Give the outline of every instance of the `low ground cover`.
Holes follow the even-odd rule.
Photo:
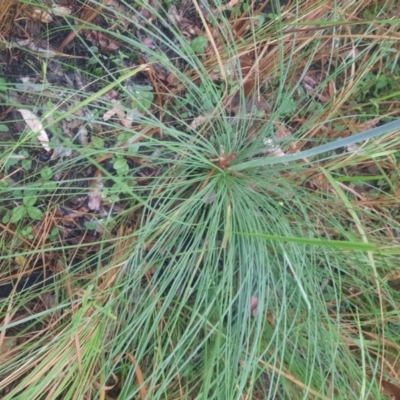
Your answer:
[[[399,132],[399,7],[396,2],[276,1],[263,2],[149,1],[27,2],[2,0],[0,15],[0,255],[1,334],[0,390],[4,399],[201,399],[319,399],[400,398],[398,357],[399,341]],[[352,140],[361,132],[367,133],[361,140]]]

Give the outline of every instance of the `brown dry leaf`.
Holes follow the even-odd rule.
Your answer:
[[[199,28],[190,20],[180,15],[177,10],[176,6],[172,5],[168,9],[168,17],[172,23],[177,25],[183,34],[189,39],[195,36],[201,36],[205,33]]]
[[[1,343],[0,348],[0,354],[2,362],[3,362],[12,357],[15,355],[13,351],[13,349],[17,347],[17,338],[15,337],[4,337],[4,339]]]
[[[209,117],[210,116],[202,116],[202,115],[192,119],[194,120],[190,123],[190,127],[194,129],[196,129],[206,123]]]
[[[152,39],[148,37],[144,37],[141,41],[145,46],[151,49],[155,49],[156,47],[153,43]]]
[[[32,11],[31,18],[36,21],[40,21],[43,23],[49,23],[53,21],[53,20],[50,14],[46,11],[42,9],[38,8],[33,8]]]
[[[95,211],[99,211],[101,206],[101,198],[102,190],[104,186],[104,184],[102,181],[102,174],[98,169],[93,177],[95,178],[90,181],[90,185],[88,197],[88,206],[90,210]]]
[[[105,97],[109,100],[116,100],[119,96],[119,92],[117,90],[113,89],[111,90],[105,94]]]
[[[240,64],[242,79],[244,79],[243,88],[245,96],[247,96],[254,91],[255,87],[255,80],[256,76],[255,74],[255,70],[251,71],[254,64],[254,62],[252,58],[249,54],[247,54],[241,57],[240,58]]]
[[[274,125],[276,130],[275,135],[275,136],[277,139],[281,139],[289,137],[292,134],[290,130],[285,127],[285,125],[279,122],[274,121]]]
[[[103,121],[107,121],[115,115],[116,115],[117,111],[117,109],[115,106],[113,107],[106,112],[104,113],[103,117]]]
[[[132,121],[127,118],[126,119],[125,112],[119,108],[117,108],[117,115],[119,120],[123,126],[127,128],[131,128],[132,122]]]
[[[329,185],[324,175],[322,174],[317,174],[317,175],[308,180],[304,183],[304,187],[308,189],[313,191],[320,190],[326,191],[329,190]]]
[[[400,400],[400,386],[394,384],[385,380],[382,380],[382,387],[386,393],[393,397],[396,400]]]
[[[90,42],[94,45],[96,46],[103,51],[113,52],[119,49],[120,48],[120,44],[114,40],[112,39],[111,39],[101,32],[96,31],[92,30],[84,30],[82,33],[86,40]]]
[[[327,91],[329,98],[332,98],[337,92],[335,82],[332,80],[331,80],[328,82]]]
[[[316,78],[315,74],[309,74],[304,76],[301,82],[307,93],[313,92],[319,82],[319,79],[316,79]]]
[[[335,94],[336,90],[334,83],[335,82],[329,81],[324,88],[317,88],[325,78],[325,74],[320,71],[309,71],[302,79],[301,83],[308,94],[315,96],[319,100],[323,103],[327,103],[331,98]]]
[[[377,118],[372,119],[362,123],[355,125],[356,130],[360,132],[362,132],[366,130],[374,128],[380,121],[381,119],[381,117],[377,117]]]
[[[150,22],[154,19],[154,17],[152,13],[151,12],[144,8],[142,8],[140,12],[140,13],[143,18],[144,19]]]
[[[104,121],[108,121],[109,119],[115,115],[117,115],[118,118],[122,125],[127,128],[131,128],[132,122],[127,118],[126,117],[125,113],[120,107],[119,103],[114,101],[113,100],[114,106],[103,115],[103,119]]]
[[[39,120],[36,115],[31,112],[30,110],[18,109],[26,123],[31,130],[36,134],[37,134],[37,138],[42,145],[43,147],[46,151],[50,151],[49,143],[49,139],[47,134],[43,127],[42,123]]]
[[[173,73],[172,72],[167,76],[166,80],[169,85],[173,86],[177,85],[178,81],[178,80],[177,76]]]

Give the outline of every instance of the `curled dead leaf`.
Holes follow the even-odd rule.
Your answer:
[[[32,131],[32,132],[36,134],[38,140],[46,151],[50,151],[48,135],[44,129],[42,124],[36,115],[29,110],[19,109],[18,110],[21,114],[25,122]]]

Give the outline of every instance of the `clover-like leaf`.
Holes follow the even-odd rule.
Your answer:
[[[35,207],[29,207],[28,209],[27,207],[27,212],[30,218],[34,220],[37,220],[41,218],[43,214],[43,213],[39,208]]]
[[[19,221],[25,216],[26,212],[26,208],[23,206],[18,206],[12,210],[12,214],[10,220],[11,223],[15,223]]]

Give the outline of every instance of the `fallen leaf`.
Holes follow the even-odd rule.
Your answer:
[[[86,40],[90,42],[94,45],[96,46],[103,51],[113,52],[119,49],[120,48],[120,44],[114,40],[108,37],[104,34],[102,32],[91,30],[85,30],[82,32]]]
[[[176,85],[178,83],[178,79],[175,74],[171,72],[167,77],[166,80],[169,85]]]
[[[382,387],[389,395],[394,397],[395,400],[400,400],[400,386],[394,384],[385,380],[382,380]]]
[[[80,128],[77,135],[79,138],[81,144],[84,145],[88,145],[89,141],[88,139],[89,135],[89,134],[86,128],[85,127],[81,127],[83,128]]]
[[[49,23],[53,21],[53,20],[50,14],[46,11],[42,9],[36,8],[35,7],[32,11],[32,15],[31,16],[33,20],[38,20],[44,23]]]
[[[356,125],[356,129],[360,132],[362,132],[366,130],[374,128],[380,121],[381,119],[381,117],[377,117],[377,118],[372,119]]]
[[[292,134],[290,130],[285,127],[285,125],[279,122],[274,121],[274,125],[276,130],[275,135],[275,136],[277,139],[281,139],[289,137]]]
[[[131,119],[126,117],[125,113],[121,108],[118,102],[113,101],[114,105],[114,106],[103,115],[103,119],[104,121],[108,121],[109,119],[115,115],[117,115],[118,118],[123,126],[127,128],[131,128],[132,123]]]
[[[172,23],[177,25],[184,36],[190,39],[191,37],[195,36],[202,36],[204,33],[190,20],[186,18],[179,14],[177,10],[176,6],[172,5],[168,9],[168,17]]]
[[[335,86],[331,81],[326,85],[318,91],[317,90],[318,87],[325,78],[325,76],[322,72],[318,71],[308,71],[307,75],[302,78],[301,83],[308,94],[312,95],[316,97],[323,103],[327,103],[335,93]]]
[[[282,123],[274,121],[274,125],[276,130],[275,135],[279,142],[280,140],[288,138],[292,136],[292,132]],[[292,142],[289,145],[289,151],[286,152],[288,153],[296,153],[299,151],[296,145]]]
[[[113,89],[111,90],[105,94],[105,97],[109,100],[114,100],[118,98],[119,96],[119,92],[117,90]]]
[[[115,106],[113,107],[106,112],[104,113],[103,117],[103,121],[107,121],[114,116],[117,112],[117,108]]]
[[[190,123],[190,127],[194,129],[195,129],[206,123],[209,117],[210,116],[202,116],[202,115],[192,119],[194,120]]]
[[[94,179],[91,180],[90,185],[88,197],[88,206],[90,210],[95,211],[99,211],[101,206],[101,198],[102,190],[104,186],[102,179],[102,175],[100,171],[98,169],[95,174]]]
[[[71,13],[71,9],[67,7],[64,6],[54,5],[52,7],[52,14],[56,16],[61,16],[70,15]]]
[[[153,14],[149,13],[151,12],[144,8],[142,8],[140,12],[140,14],[143,18],[143,19],[148,21],[151,22],[154,18]]]
[[[47,42],[43,40],[41,41],[35,42],[30,38],[23,40],[16,40],[16,43],[21,46],[26,47],[30,49],[35,52],[41,53],[45,56],[50,57],[54,57],[57,53],[49,46]]]
[[[146,37],[141,40],[143,44],[147,47],[151,49],[155,49],[156,47],[153,43],[152,39],[148,37]]]
[[[28,126],[32,131],[33,132],[38,135],[37,138],[42,145],[43,147],[46,151],[50,151],[49,143],[49,139],[47,134],[43,127],[42,123],[39,120],[36,115],[31,112],[30,110],[18,109],[22,116]]]

